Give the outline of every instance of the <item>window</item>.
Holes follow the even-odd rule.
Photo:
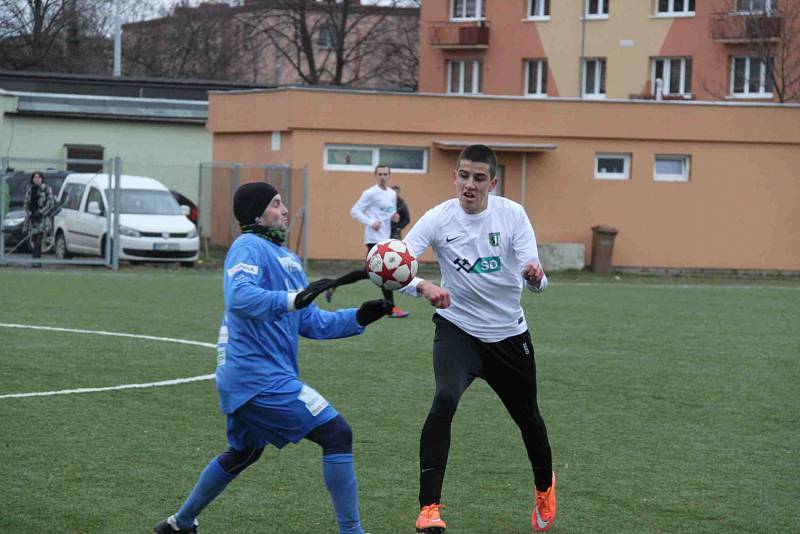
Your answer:
[[[585,0],[585,14],[586,18],[608,18],[609,10],[609,4],[610,0]]]
[[[604,154],[600,153],[596,155],[595,172],[595,178],[600,179],[609,179],[626,180],[630,178],[631,154]]]
[[[528,19],[549,19],[550,13],[550,0],[528,0]]]
[[[482,92],[482,65],[480,61],[476,60],[460,60],[456,61],[448,61],[448,83],[447,92],[457,94],[478,94]]]
[[[452,4],[451,19],[454,20],[472,20],[485,19],[486,13],[486,0],[451,0]]]
[[[731,95],[738,97],[745,97],[768,98],[772,97],[773,80],[772,79],[772,58],[740,57],[733,57],[731,64]]]
[[[547,60],[529,60],[525,62],[526,64],[526,79],[525,92],[526,96],[547,97],[547,73],[548,65]]]
[[[324,170],[373,171],[378,164],[387,165],[395,172],[401,172],[418,173],[427,172],[427,150],[422,148],[363,146],[333,145],[326,145],[324,151]]]
[[[653,94],[657,94],[657,80],[662,80],[661,90],[663,95],[674,95],[691,96],[692,68],[692,58],[654,58],[652,62],[651,78],[652,90]]]
[[[688,181],[690,172],[690,156],[684,155],[656,155],[654,166],[654,180],[659,181]]]
[[[95,160],[88,162],[67,162],[66,170],[75,172],[92,173],[102,172],[103,168],[103,159],[104,147],[97,145],[69,144],[65,144],[66,156],[67,160]]]
[[[88,196],[86,204],[83,211],[88,212],[89,208],[89,204],[92,202],[96,202],[100,210],[100,216],[104,216],[105,212],[104,205],[101,194],[99,190],[91,186]]]
[[[770,12],[777,9],[777,0],[736,0],[736,12],[753,13],[761,13]]]
[[[67,209],[78,210],[85,186],[81,184],[76,184],[67,184],[62,191],[62,198],[60,199],[63,208]]]
[[[336,36],[335,29],[330,23],[324,23],[319,26],[317,42],[319,49],[326,50],[334,49],[336,45]]]
[[[656,0],[656,14],[661,15],[695,15],[695,0]]]
[[[118,207],[120,214],[174,215],[182,215],[180,206],[170,192],[162,190],[132,189],[123,188],[120,192]],[[114,206],[115,190],[110,188],[104,190],[110,205]]]
[[[590,98],[604,98],[606,95],[605,78],[606,80],[606,62],[605,58],[597,58],[593,59],[588,59],[584,60],[583,76],[584,78],[584,92],[583,97]]]

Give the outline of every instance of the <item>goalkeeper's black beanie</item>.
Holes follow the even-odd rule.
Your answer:
[[[243,226],[255,224],[255,219],[262,214],[273,198],[278,192],[275,187],[265,182],[255,182],[242,185],[235,191],[233,202],[233,207],[234,215],[239,223]]]

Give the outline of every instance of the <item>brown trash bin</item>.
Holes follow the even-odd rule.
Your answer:
[[[612,263],[613,246],[616,234],[618,233],[617,229],[606,225],[597,225],[592,227],[593,232],[591,265],[593,273],[600,273],[604,274],[610,271]]]

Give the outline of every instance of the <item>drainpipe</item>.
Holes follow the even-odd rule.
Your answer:
[[[585,47],[586,21],[585,12],[586,14],[588,0],[584,0],[581,13],[580,12],[581,28],[581,38],[579,68],[579,89],[578,94],[580,98],[584,98],[584,79]]]

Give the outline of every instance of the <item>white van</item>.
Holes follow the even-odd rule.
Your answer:
[[[198,257],[199,241],[196,227],[185,215],[167,187],[152,178],[122,175],[120,182],[121,193],[119,201],[120,219],[120,259],[134,261],[180,262],[186,266],[193,266]],[[114,178],[106,174],[70,174],[65,178],[58,196],[63,209],[54,217],[55,253],[58,258],[67,258],[73,254],[105,256],[108,206],[113,204]]]

